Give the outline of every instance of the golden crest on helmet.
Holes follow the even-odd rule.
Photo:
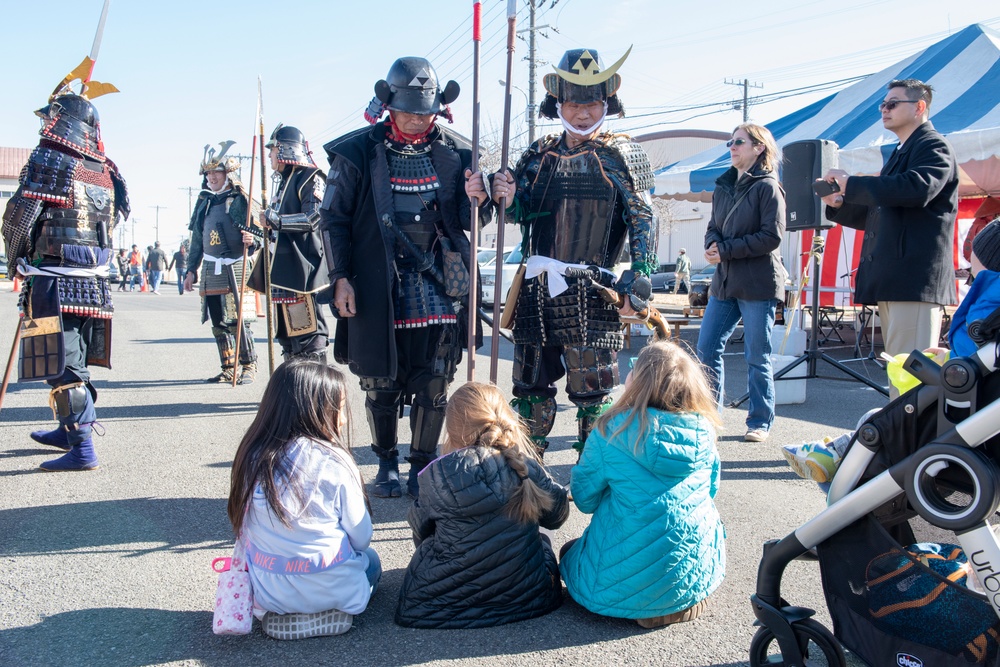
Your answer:
[[[203,159],[200,166],[200,173],[205,174],[211,171],[223,171],[227,173],[231,173],[239,168],[239,160],[234,157],[227,157],[227,152],[236,142],[232,140],[219,142],[220,150],[217,150],[209,144],[205,145],[204,150]]]

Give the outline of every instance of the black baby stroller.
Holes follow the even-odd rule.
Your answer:
[[[974,357],[953,359],[940,366],[915,351],[903,366],[923,382],[866,420],[857,430],[831,484],[828,507],[785,538],[766,544],[751,602],[760,627],[750,645],[751,666],[847,665],[842,645],[871,666],[942,667],[975,664],[1000,666],[1000,544],[987,523],[1000,503],[1000,375],[1000,345],[989,342]],[[916,542],[911,524],[923,521],[958,541],[984,595],[929,567],[903,546]],[[833,634],[813,618],[814,610],[789,605],[780,594],[781,576],[790,562],[816,548],[825,596],[834,627]]]

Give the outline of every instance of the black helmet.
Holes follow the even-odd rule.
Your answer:
[[[315,167],[307,142],[303,133],[295,127],[279,124],[273,132],[265,148],[277,147],[277,161],[282,164],[310,167]]]
[[[48,104],[34,113],[44,120],[39,134],[45,139],[67,147],[79,153],[103,162],[105,158],[100,141],[100,125],[98,112],[90,101],[78,95],[70,93],[57,96]]]
[[[551,119],[558,119],[556,103],[569,102],[584,104],[599,101],[608,101],[608,115],[624,116],[624,110],[616,93],[621,84],[621,78],[617,71],[631,52],[631,48],[609,68],[605,69],[597,51],[593,49],[572,49],[565,52],[554,74],[544,75],[543,84],[547,93],[539,109],[539,115]]]
[[[439,86],[437,74],[428,59],[417,57],[405,57],[396,60],[392,65],[385,80],[381,80],[375,84],[375,93],[378,100],[389,109],[409,113],[425,115],[438,114],[446,111],[446,106],[456,99],[460,91],[459,83],[449,80],[443,91]]]

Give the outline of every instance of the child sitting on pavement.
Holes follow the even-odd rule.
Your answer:
[[[304,360],[286,362],[277,368],[267,385],[257,414],[239,446],[232,467],[228,514],[238,539],[243,541],[254,598],[254,615],[261,620],[262,632],[278,640],[340,634],[350,629],[354,616],[364,611],[381,577],[380,558],[370,546],[373,530],[363,480],[346,442],[347,424],[346,391],[343,374],[324,363]]]
[[[562,604],[558,565],[547,536],[539,533],[539,526],[554,530],[565,522],[569,509],[566,489],[549,478],[524,427],[496,386],[468,382],[451,396],[447,405],[443,454],[420,472],[420,498],[410,509],[409,520],[417,547],[404,576],[395,616],[396,623],[405,627],[453,629],[487,627],[538,617],[553,611]]]
[[[721,466],[715,443],[720,416],[703,368],[677,344],[667,341],[648,344],[638,355],[620,398],[598,421],[577,464],[572,470],[571,493],[579,510],[595,515],[581,537],[564,545],[561,554],[561,573],[572,598],[590,611],[605,616],[635,619],[645,629],[694,620],[705,609],[707,597],[722,583],[725,571],[725,530],[713,499],[717,493]]]

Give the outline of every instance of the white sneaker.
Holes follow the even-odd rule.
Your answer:
[[[353,615],[337,610],[328,610],[323,612],[311,613],[295,613],[283,615],[267,612],[261,620],[261,630],[267,635],[275,639],[284,640],[293,640],[313,637],[337,635],[345,633],[352,627]]]
[[[766,430],[758,428],[759,429],[748,429],[743,440],[746,442],[764,442],[769,436],[769,432]]]

